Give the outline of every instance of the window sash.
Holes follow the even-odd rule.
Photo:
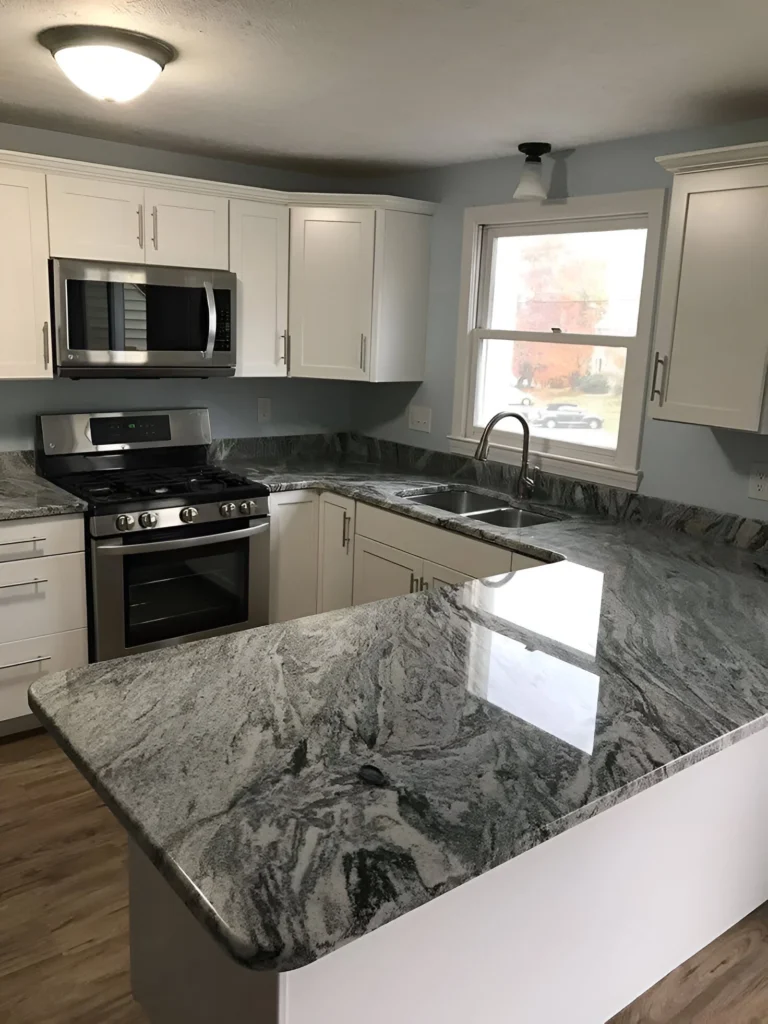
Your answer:
[[[616,449],[585,445],[579,441],[530,434],[530,451],[537,454],[557,456],[610,466],[630,467],[636,465],[639,449],[640,431],[632,428],[642,418],[645,400],[644,384],[647,365],[647,354],[642,344],[627,345],[628,338],[621,338],[621,345],[627,352],[618,435]],[[481,349],[483,340],[500,333],[476,330],[470,333],[469,388],[464,437],[479,441],[485,425],[475,426],[475,412],[479,403],[479,387],[481,383]],[[490,443],[516,451],[522,451],[522,435],[496,428],[491,434]],[[560,344],[560,336],[555,340],[550,333],[543,338],[551,344]],[[527,336],[519,340],[538,340]],[[598,341],[602,347],[602,337]],[[506,334],[519,332],[500,332]]]
[[[485,225],[481,228],[477,301],[475,327],[486,330],[489,320],[495,262],[494,241],[500,238],[579,233],[591,233],[635,229],[645,229],[648,233],[646,237],[646,261],[650,232],[648,215],[614,216],[594,218],[572,219],[560,222],[556,221],[528,222],[515,224]],[[535,335],[538,340],[548,337],[557,332],[524,332],[528,335]],[[637,337],[640,329],[639,310],[636,334],[622,337]],[[641,286],[641,302],[645,279],[645,274]],[[604,337],[601,335],[590,335],[586,337]]]

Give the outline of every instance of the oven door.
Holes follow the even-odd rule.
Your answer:
[[[108,264],[71,260],[52,260],[57,363],[59,375],[152,375],[232,373],[236,364],[234,322],[236,276],[228,272]]]
[[[268,623],[269,585],[269,519],[248,520],[248,526],[190,535],[189,530],[202,530],[206,527],[176,528],[160,531],[148,542],[146,536],[91,539],[91,582],[92,660],[100,661],[261,625]]]

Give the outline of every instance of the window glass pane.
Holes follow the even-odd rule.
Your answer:
[[[496,330],[551,332],[554,327],[564,332],[591,335],[635,336],[637,329],[647,231],[644,227],[617,230],[496,237],[493,241],[487,327]]]
[[[615,451],[617,444],[627,352],[626,348],[491,339],[482,342],[478,370],[475,426],[482,427],[497,412],[507,410],[519,413],[528,421],[533,436]],[[498,431],[518,432],[522,429],[513,419],[499,423]]]

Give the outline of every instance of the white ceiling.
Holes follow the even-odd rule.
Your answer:
[[[543,138],[560,147],[678,127],[700,125],[768,114],[768,2],[759,0],[361,0],[0,0],[0,120],[251,161],[271,157],[293,162],[326,160],[354,165],[437,165],[511,153],[520,141]],[[107,24],[139,30],[168,40],[181,54],[146,95],[125,106],[101,104],[76,90],[59,72],[49,54],[34,41],[38,30],[60,23]]]

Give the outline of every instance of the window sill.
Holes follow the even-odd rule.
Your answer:
[[[551,454],[530,451],[530,464],[539,467],[542,471],[550,474],[624,489],[633,492],[637,491],[642,475],[641,471],[628,469]],[[489,460],[507,464],[520,465],[521,453],[519,449],[491,443],[489,447]],[[450,453],[473,457],[477,447],[477,441],[465,437],[448,436]]]

